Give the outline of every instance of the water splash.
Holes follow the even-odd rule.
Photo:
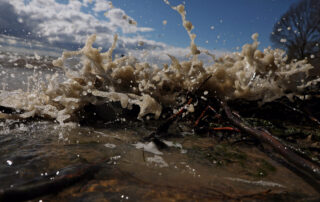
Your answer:
[[[163,106],[174,106],[181,97],[187,92],[192,92],[196,89],[210,76],[212,77],[202,86],[206,92],[206,97],[217,96],[223,99],[234,99],[259,100],[263,103],[272,101],[278,98],[285,96],[291,99],[294,96],[298,96],[309,86],[318,83],[320,79],[308,80],[308,71],[314,67],[305,60],[288,62],[284,50],[267,48],[262,51],[258,49],[258,33],[252,35],[253,43],[243,45],[241,52],[237,52],[218,58],[206,51],[201,51],[212,57],[216,63],[207,66],[197,57],[201,52],[197,47],[194,41],[196,35],[190,32],[194,28],[191,22],[186,20],[186,13],[183,5],[171,6],[169,2],[164,1],[180,14],[185,28],[190,38],[190,52],[193,57],[189,60],[182,62],[170,54],[171,64],[165,64],[161,67],[147,63],[143,63],[131,56],[126,56],[114,59],[112,53],[116,47],[117,35],[114,36],[114,42],[107,52],[102,52],[92,46],[97,35],[90,36],[82,49],[78,51],[64,52],[61,57],[54,61],[53,65],[64,70],[66,78],[62,83],[57,79],[58,75],[48,76],[48,86],[40,80],[34,80],[35,76],[29,79],[37,83],[37,87],[27,91],[18,90],[9,92],[0,91],[0,106],[22,110],[23,114],[10,114],[0,113],[0,118],[26,118],[37,116],[55,119],[62,125],[68,122],[77,120],[77,112],[88,104],[99,105],[111,102],[120,102],[122,108],[132,109],[133,105],[139,106],[140,110],[137,118],[141,119],[148,114],[153,114],[156,119],[160,117]],[[81,68],[77,70],[68,69],[67,60],[75,57],[81,58],[79,63]]]

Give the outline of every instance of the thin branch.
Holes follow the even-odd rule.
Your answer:
[[[236,117],[235,117],[231,111],[231,110],[225,101],[221,101],[221,104],[228,119],[237,127],[244,132],[249,134],[256,138],[261,142],[267,143],[268,145],[272,146],[275,151],[276,151],[289,162],[298,167],[302,169],[309,174],[320,180],[320,167],[315,163],[307,160],[298,155],[294,152],[288,147],[283,144],[266,130],[259,130],[255,128],[252,128]]]

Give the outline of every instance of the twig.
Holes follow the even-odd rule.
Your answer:
[[[167,134],[167,132],[170,126],[177,118],[180,115],[187,110],[187,107],[192,103],[193,99],[194,96],[190,96],[190,93],[192,92],[188,92],[186,97],[190,97],[187,103],[183,105],[178,112],[172,115],[163,123],[157,128],[157,130],[146,137],[145,136],[144,140],[153,140],[160,136],[163,136],[163,134]],[[212,76],[213,75],[211,75],[207,77],[200,85],[192,94],[193,95],[195,95],[202,87]],[[210,108],[213,110],[214,110],[212,107]]]
[[[301,112],[305,112],[307,117],[311,120],[316,123],[320,126],[320,121],[311,113],[309,109],[305,107],[303,111]]]
[[[163,123],[158,127],[155,133],[155,135],[159,135],[162,136],[159,134],[165,133],[167,132],[170,126],[176,119],[176,118],[184,112],[186,111],[188,105],[190,105],[193,99],[191,97],[186,104],[176,113],[172,115]]]
[[[198,126],[198,125],[200,121],[203,117],[207,111],[209,109],[213,111],[214,113],[218,114],[214,108],[209,105],[207,105],[207,106],[202,112],[196,121],[194,125],[194,127]]]
[[[226,102],[222,101],[221,100],[221,104],[223,108],[228,119],[236,126],[241,130],[253,136],[259,140],[260,141],[272,146],[274,150],[280,153],[282,157],[284,157],[287,161],[300,168],[312,176],[316,177],[319,181],[320,177],[320,168],[316,163],[309,161],[305,159],[293,152],[290,148],[285,146],[281,142],[271,135],[268,131],[264,130],[259,130],[255,128],[253,128],[247,125],[242,121],[234,116]]]
[[[295,107],[293,107],[287,104],[280,101],[276,102],[280,104],[281,104],[287,108],[307,118],[320,126],[320,121],[312,115],[310,111],[306,109],[305,110],[301,110]]]
[[[231,131],[240,132],[240,130],[236,128],[230,127],[214,127],[216,128],[212,128],[212,130],[219,131]]]

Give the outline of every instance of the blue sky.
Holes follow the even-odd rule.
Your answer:
[[[233,51],[235,47],[241,46],[245,43],[251,42],[251,35],[257,31],[260,37],[261,47],[266,47],[270,45],[269,36],[272,31],[273,26],[277,21],[288,9],[292,3],[298,2],[298,0],[186,0],[185,5],[187,13],[187,19],[191,21],[196,28],[192,31],[197,34],[196,43],[200,46],[209,49],[213,49]],[[182,47],[189,43],[188,37],[181,25],[181,20],[179,14],[171,9],[161,0],[114,0],[113,5],[121,8],[132,17],[137,20],[140,25],[155,28],[154,32],[148,33],[145,35],[154,40],[163,42]],[[171,0],[170,3],[176,5],[184,2],[180,0]],[[168,21],[167,26],[162,24],[163,19]],[[214,25],[214,30],[209,29]]]
[[[146,58],[145,51],[148,51],[149,60],[155,59],[162,61],[169,60],[168,54],[181,58],[188,54],[189,39],[187,33],[181,25],[181,16],[161,0],[79,0],[0,0],[0,46],[15,45],[14,40],[21,40],[27,43],[33,41],[41,42],[44,47],[56,47],[62,51],[63,49],[74,50],[82,47],[89,35],[97,34],[96,46],[101,46],[104,50],[110,46],[116,33],[120,34],[116,50],[117,54],[130,54],[139,58]],[[197,34],[196,43],[199,47],[207,49],[218,56],[228,52],[236,51],[236,47],[240,48],[246,43],[252,43],[251,35],[257,31],[260,35],[259,39],[261,43],[260,50],[270,45],[269,37],[274,24],[288,9],[292,3],[299,2],[296,0],[175,0],[169,2],[174,6],[183,3],[187,14],[187,20],[191,21],[195,28],[192,32]],[[8,43],[7,36],[14,38]],[[136,21],[137,25],[130,23]],[[163,24],[164,19],[168,24]],[[1,34],[6,36],[1,38]]]

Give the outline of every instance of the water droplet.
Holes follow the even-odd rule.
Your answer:
[[[287,39],[283,38],[281,39],[280,40],[281,43],[286,43],[287,41]]]

